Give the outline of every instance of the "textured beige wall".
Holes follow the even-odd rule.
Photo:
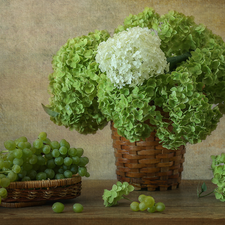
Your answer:
[[[27,136],[30,141],[34,140],[40,131],[46,131],[52,140],[66,139],[75,147],[83,147],[90,160],[89,169],[92,179],[116,178],[115,173],[114,158],[109,126],[95,135],[82,135],[74,131],[70,131],[63,127],[59,127],[52,123],[41,107],[41,103],[48,104],[48,75],[52,72],[51,63],[52,57],[67,40],[76,36],[84,35],[96,29],[106,29],[111,33],[130,13],[136,14],[142,11],[146,6],[155,8],[156,12],[163,14],[171,10],[176,10],[188,15],[194,15],[196,23],[203,23],[216,34],[221,35],[225,41],[225,0],[173,0],[169,1],[163,0],[45,0],[0,0],[0,94],[0,149],[3,148],[3,142],[8,139],[13,139],[23,135]],[[187,145],[186,161],[184,166],[183,179],[211,179],[210,169],[210,154],[219,154],[225,151],[225,118],[223,117],[216,131],[203,142],[192,146]]]

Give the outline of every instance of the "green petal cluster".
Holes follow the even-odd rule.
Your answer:
[[[50,112],[51,120],[58,125],[62,125],[71,129],[74,129],[83,134],[91,133],[95,133],[98,129],[102,129],[107,123],[106,119],[98,108],[97,97],[97,88],[100,72],[99,67],[95,60],[96,51],[99,44],[103,41],[107,40],[110,35],[107,31],[97,31],[92,32],[87,35],[69,39],[65,45],[64,44],[53,58],[52,65],[54,72],[49,75],[49,91],[51,95],[50,100],[50,104],[48,107],[51,112],[55,112],[54,116]]]
[[[184,145],[188,142],[192,144],[200,142],[206,138],[216,127],[224,112],[225,88],[224,82],[225,76],[225,45],[222,39],[214,34],[204,26],[195,24],[193,17],[189,17],[177,12],[172,11],[160,17],[150,8],[146,8],[143,12],[137,15],[131,15],[124,20],[124,25],[117,28],[114,32],[119,32],[133,26],[147,27],[155,29],[162,40],[161,47],[167,57],[178,56],[189,52],[190,57],[186,60],[177,64],[176,68],[171,70],[169,73],[159,75],[144,82],[142,86],[132,87],[125,86],[121,89],[117,89],[104,74],[100,77],[98,89],[98,97],[99,107],[108,120],[112,120],[117,128],[119,134],[123,136],[132,142],[142,140],[149,136],[152,131],[156,128],[158,138],[162,141],[163,147],[170,149],[177,149],[180,145]],[[146,124],[147,119],[151,125]]]
[[[124,23],[123,25],[119,25],[115,30],[114,33],[117,33],[125,30],[128,28],[136,27],[138,26],[144,28],[142,27],[147,27],[150,29],[152,28],[156,30],[155,28],[158,27],[160,17],[158,13],[157,14],[153,8],[146,7],[143,12],[138,13],[140,14],[134,15],[130,14],[126,19],[125,17]]]
[[[211,156],[212,162],[211,166],[213,173],[212,183],[216,184],[217,186],[217,187],[214,191],[214,192],[216,199],[221,200],[219,201],[225,202],[225,164],[224,166],[225,160],[225,153],[220,154],[222,155],[213,155]]]
[[[118,181],[117,183],[113,185],[111,190],[110,191],[106,189],[105,188],[104,193],[102,197],[103,198],[105,207],[110,207],[117,204],[118,201],[124,198],[124,195],[127,195],[134,190],[134,187],[127,182],[120,183],[122,182]]]
[[[194,18],[175,11],[171,11],[161,16],[151,8],[145,8],[143,12],[136,15],[130,15],[124,20],[124,24],[115,29],[115,34],[133,27],[147,27],[156,31],[161,40],[161,49],[169,60],[173,57],[187,56],[184,61],[179,61],[176,66],[170,67],[170,72],[147,79],[141,86],[130,87],[126,85],[119,89],[114,86],[105,74],[101,72],[95,58],[99,44],[108,39],[110,35],[107,31],[96,31],[85,36],[77,37],[68,41],[58,52],[54,57],[52,64],[54,72],[49,77],[50,105],[44,108],[54,123],[74,129],[83,134],[94,133],[105,126],[108,121],[113,121],[118,133],[132,142],[146,139],[155,128],[156,134],[162,142],[163,147],[170,149],[177,149],[180,145],[184,145],[188,142],[192,144],[200,142],[206,138],[217,126],[220,119],[225,112],[225,44],[221,37],[214,34],[202,24],[195,24]]]

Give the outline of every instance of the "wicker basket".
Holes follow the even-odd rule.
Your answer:
[[[117,168],[116,172],[118,181],[127,182],[131,184],[137,189],[146,189],[150,191],[160,190],[161,191],[173,189],[177,189],[181,181],[181,173],[183,170],[183,166],[185,150],[185,146],[181,146],[178,150],[170,150],[163,148],[161,144],[159,143],[159,139],[155,136],[156,132],[152,132],[150,136],[144,141],[137,141],[132,143],[128,140],[118,134],[116,129],[113,125],[113,122],[111,122],[112,137],[113,140],[114,154],[116,158],[116,164]]]
[[[73,176],[72,178],[68,178],[56,180],[31,181],[17,182],[12,182],[9,187],[7,187],[8,194],[7,198],[3,199],[2,200],[1,206],[6,207],[25,207],[29,206],[42,205],[46,203],[46,201],[65,199],[72,199],[77,197],[81,195],[81,176]]]

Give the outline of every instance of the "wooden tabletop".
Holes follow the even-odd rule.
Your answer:
[[[135,191],[129,194],[129,198],[136,202],[139,194],[144,194],[153,196],[157,202],[163,202],[166,206],[165,212],[160,213],[136,212],[132,212],[129,207],[130,203],[128,200],[121,200],[117,206],[104,208],[102,197],[104,189],[110,190],[113,184],[116,183],[116,180],[87,180],[82,181],[82,194],[77,199],[60,201],[66,205],[63,213],[54,213],[51,208],[53,202],[50,202],[45,205],[21,208],[8,208],[0,207],[0,225],[18,225],[22,224],[37,225],[51,225],[59,224],[68,225],[72,224],[77,225],[95,224],[102,225],[120,224],[137,225],[153,224],[160,225],[180,225],[184,224],[189,225],[204,224],[209,225],[213,224],[220,225],[225,224],[225,203],[216,200],[214,194],[208,196],[203,198],[197,198],[197,191],[198,181],[183,180],[179,188],[175,190],[165,191],[166,192],[158,191],[153,192],[143,191]],[[73,204],[77,202],[80,203],[85,207],[82,213],[74,213],[72,209]],[[209,181],[205,181],[208,187],[208,191],[212,191],[216,187]]]

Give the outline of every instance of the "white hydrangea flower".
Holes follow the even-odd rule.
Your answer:
[[[134,27],[113,35],[114,36],[106,41],[100,43],[98,47],[96,58],[96,62],[99,63],[99,66],[102,72],[106,72],[107,75],[111,81],[113,83],[119,88],[121,88],[127,84],[132,87],[133,86],[142,85],[144,81],[150,77],[155,76],[162,74],[166,71],[168,71],[169,65],[167,62],[166,57],[164,53],[160,48],[161,41],[157,34],[154,30],[146,28]]]

